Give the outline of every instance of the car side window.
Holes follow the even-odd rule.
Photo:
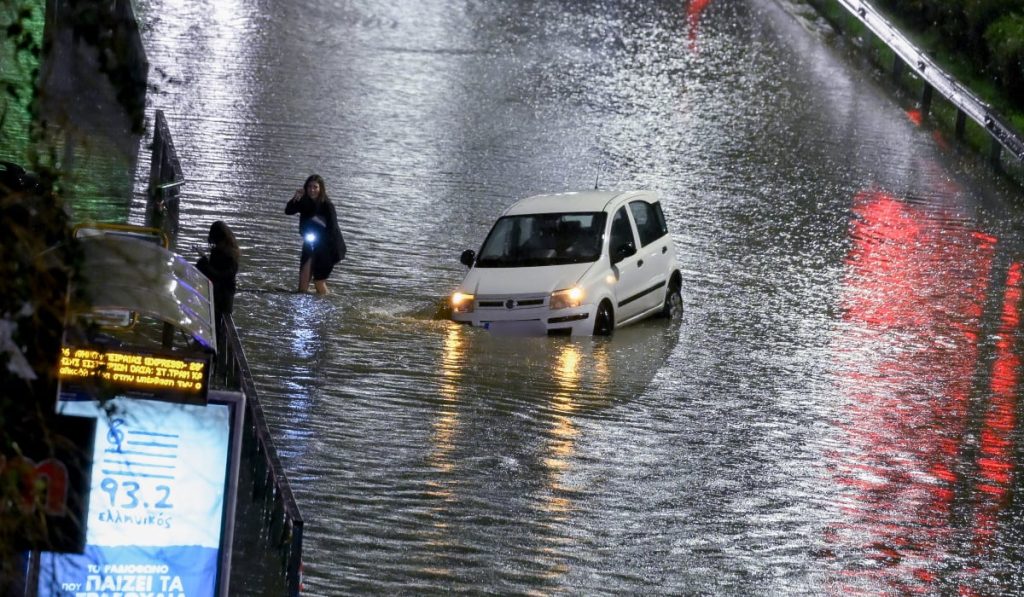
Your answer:
[[[613,218],[610,233],[610,255],[612,262],[616,262],[621,256],[627,256],[635,252],[636,249],[635,240],[625,207],[623,207],[618,210]],[[632,251],[622,252],[624,247],[632,247]]]
[[[630,202],[629,206],[636,224],[642,246],[645,246],[655,241],[663,236],[667,233],[667,226],[665,225],[664,216],[659,203],[652,204],[641,200]]]
[[[662,235],[668,234],[668,229],[666,221],[660,202],[653,203],[653,205],[659,226],[661,230]]]

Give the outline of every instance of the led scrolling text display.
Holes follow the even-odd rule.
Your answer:
[[[167,390],[191,394],[199,394],[205,390],[206,378],[206,362],[175,358],[108,351],[62,347],[59,376],[63,380],[82,380],[101,379],[121,387],[134,388],[150,391]]]

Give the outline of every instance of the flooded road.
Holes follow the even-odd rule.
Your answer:
[[[1011,593],[1022,579],[1019,405],[1022,224],[1018,192],[959,157],[829,39],[827,26],[769,0],[499,2],[492,0],[273,2],[145,0],[139,3],[153,83],[149,108],[165,110],[186,175],[179,246],[186,254],[217,218],[225,220],[240,238],[243,256],[235,316],[281,454],[306,522],[304,581],[307,595],[420,593],[447,590],[501,593],[837,594],[894,592]],[[436,317],[441,302],[461,279],[460,251],[478,246],[497,214],[515,199],[534,193],[593,188],[660,190],[683,272],[684,317],[676,326],[653,321],[620,330],[611,339],[499,338]],[[296,220],[283,214],[284,203],[310,172],[324,175],[350,248],[325,298],[293,294],[300,248]],[[131,217],[141,223],[144,210],[140,194]]]

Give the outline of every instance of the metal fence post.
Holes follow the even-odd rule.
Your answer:
[[[997,170],[1001,169],[1001,160],[1002,146],[998,139],[997,140],[994,136],[991,141],[989,157],[991,163]]]
[[[925,81],[921,101],[921,108],[922,116],[927,116],[930,111],[933,93],[933,87]]]
[[[892,66],[892,78],[893,82],[899,85],[901,81],[904,64],[902,59],[898,54],[894,54]]]

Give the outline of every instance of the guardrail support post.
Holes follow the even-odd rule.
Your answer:
[[[965,131],[966,115],[963,110],[958,109],[957,114],[955,128],[955,137],[956,141],[961,142],[963,141]]]
[[[291,543],[288,555],[287,570],[288,568],[288,593],[290,597],[295,597],[299,595],[302,590],[302,562],[303,520],[293,521]]]
[[[989,156],[991,164],[998,170],[1001,168],[1001,155],[1002,145],[994,136],[991,141],[990,153]]]
[[[892,68],[892,74],[893,82],[899,85],[901,81],[902,71],[903,73],[904,64],[900,56],[894,53],[893,63]]]
[[[929,114],[933,95],[933,89],[931,85],[925,82],[921,100],[921,108],[922,116],[926,116]]]

